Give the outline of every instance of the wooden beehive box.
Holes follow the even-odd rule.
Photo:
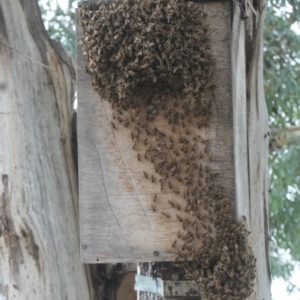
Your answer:
[[[253,90],[247,104],[246,89],[245,25],[241,19],[241,5],[236,2],[198,2],[207,14],[206,20],[210,31],[211,54],[214,62],[214,70],[212,81],[214,88],[208,88],[203,96],[204,101],[211,100],[209,121],[204,127],[198,124],[199,119],[188,114],[176,124],[168,124],[168,113],[176,111],[178,104],[175,99],[168,99],[147,126],[148,133],[142,129],[140,133],[134,122],[123,123],[131,116],[145,120],[147,105],[140,105],[138,110],[117,111],[105,97],[100,97],[91,84],[91,76],[84,71],[87,62],[79,44],[83,36],[82,28],[78,24],[79,14],[77,9],[77,25],[76,29],[77,51],[78,142],[79,170],[81,259],[85,263],[103,263],[193,260],[193,255],[185,255],[187,242],[194,249],[201,249],[209,236],[213,240],[225,227],[221,222],[215,226],[214,217],[210,215],[215,206],[206,206],[205,194],[212,198],[210,191],[219,190],[221,203],[226,209],[226,215],[232,216],[233,223],[239,223],[245,215],[252,232],[253,248],[257,263],[256,287],[251,299],[270,299],[267,236],[268,227],[267,188],[267,140],[268,127],[266,108],[263,98],[263,90],[261,82],[252,82]],[[201,166],[211,179],[205,181],[200,173],[191,180],[187,177],[192,167],[194,171]],[[200,215],[196,215],[195,206],[190,206],[195,191]],[[174,163],[179,165],[181,180],[172,173]],[[160,156],[164,149],[169,152],[165,157],[167,164],[162,162]],[[168,166],[166,171],[162,170],[162,164]],[[246,26],[253,26],[251,18]],[[201,194],[203,187],[207,193]],[[186,156],[193,157],[187,161]],[[183,112],[178,108],[179,115]],[[218,198],[218,191],[214,195]]]
[[[178,259],[178,246],[183,246],[177,237],[184,234],[182,219],[187,221],[184,227],[194,226],[193,222],[203,219],[198,225],[198,235],[215,236],[215,229],[211,224],[208,217],[209,209],[203,208],[202,215],[198,218],[187,209],[186,185],[190,184],[192,190],[199,181],[184,183],[185,177],[181,181],[171,177],[167,179],[149,158],[149,145],[152,141],[147,134],[141,132],[137,137],[135,125],[123,126],[116,118],[116,113],[107,99],[100,97],[91,84],[90,75],[85,72],[86,61],[78,42],[77,45],[78,136],[79,152],[80,221],[81,255],[83,263],[110,262],[173,261]],[[230,214],[234,217],[249,216],[248,207],[249,197],[248,192],[247,139],[245,98],[238,99],[233,87],[232,72],[231,41],[231,26],[232,16],[229,2],[200,4],[207,14],[206,22],[209,26],[211,51],[214,62],[214,73],[212,79],[215,87],[207,90],[203,97],[211,100],[211,114],[207,126],[200,127],[195,117],[190,121],[186,119],[172,126],[168,122],[168,118],[164,117],[168,107],[174,105],[174,99],[166,103],[166,107],[150,123],[149,128],[156,129],[164,135],[161,141],[171,147],[170,158],[179,161],[181,173],[186,174],[193,163],[208,171],[211,180],[203,181],[199,175],[202,187],[219,189],[224,198],[228,198],[232,204]],[[189,155],[195,156],[189,165],[185,160],[184,144],[180,138],[188,139]],[[132,113],[145,117],[141,107],[138,112],[123,112],[123,116]],[[77,25],[77,41],[83,37],[81,27]],[[201,238],[198,242],[194,240],[194,247],[201,247]],[[236,207],[236,197],[244,198]],[[234,114],[235,105],[238,105],[238,113]],[[161,147],[157,141],[154,147]]]

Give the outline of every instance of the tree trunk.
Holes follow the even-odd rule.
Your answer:
[[[78,205],[77,174],[74,161],[71,124],[72,108],[75,86],[75,74],[72,60],[60,46],[48,38],[40,14],[36,0],[13,0],[0,2],[0,139],[0,253],[0,299],[95,299],[88,269],[80,262],[78,231]]]

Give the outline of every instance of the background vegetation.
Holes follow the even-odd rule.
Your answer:
[[[300,114],[300,48],[299,23],[300,3],[296,1],[287,1],[273,0],[267,9],[267,14],[265,30],[265,51],[264,56],[265,90],[266,99],[269,113],[270,131],[271,135],[269,163],[270,177],[270,222],[271,272],[273,277],[282,277],[288,281],[295,266],[299,268],[300,256],[300,193],[299,189],[300,179],[300,166],[299,162],[300,154],[299,126]],[[288,288],[291,290],[295,287],[290,283]]]
[[[267,15],[265,29],[264,67],[265,73],[265,91],[270,120],[270,159],[269,163],[270,175],[270,236],[271,258],[271,269],[272,277],[280,277],[288,281],[295,267],[299,266],[300,258],[300,193],[299,189],[300,183],[300,166],[299,162],[300,154],[300,106],[300,34],[299,24],[300,8],[300,1],[294,0],[271,0],[267,9]],[[59,4],[57,0],[39,0],[43,18],[50,37],[62,43],[74,58],[75,54],[75,8],[76,4],[74,0],[63,1],[64,7]],[[290,291],[295,287],[290,283],[288,287]]]

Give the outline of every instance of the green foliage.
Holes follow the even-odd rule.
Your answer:
[[[299,62],[300,54],[300,36],[295,33],[291,28],[292,23],[290,23],[291,18],[286,17],[286,13],[282,16],[278,14],[274,8],[267,8],[267,15],[265,31],[265,51],[264,55],[265,87],[266,99],[270,116],[270,123],[275,127],[287,127],[291,125],[295,125],[300,116],[299,103],[298,99],[300,94],[300,66]]]
[[[264,65],[265,89],[266,99],[270,117],[270,125],[274,128],[279,129],[288,127],[292,125],[299,125],[300,113],[300,58],[300,36],[291,29],[296,19],[297,13],[300,8],[300,3],[295,7],[294,11],[280,10],[276,9],[276,4],[280,9],[280,5],[284,5],[285,1],[273,1],[274,6],[267,9],[267,16],[265,30],[265,50]],[[300,212],[300,193],[299,189],[300,179],[300,167],[299,163],[300,149],[300,140],[292,145],[286,146],[271,153],[269,161],[271,187],[270,200],[271,262],[271,268],[272,276],[281,277],[288,281],[296,263],[300,261],[300,226],[299,222]],[[290,291],[294,288],[290,285]]]
[[[68,0],[68,4],[67,9],[63,10],[59,4],[57,0],[39,0],[39,2],[43,20],[46,28],[51,38],[56,40],[61,43],[72,56],[75,57],[75,0]]]

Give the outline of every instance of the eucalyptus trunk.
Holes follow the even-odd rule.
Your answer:
[[[72,59],[57,43],[49,39],[44,27],[36,0],[12,0],[0,2],[0,250],[0,299],[56,299],[95,299],[90,277],[90,269],[85,267],[80,261],[79,249],[77,173],[74,160],[72,140],[72,110],[75,87],[75,73]]]

